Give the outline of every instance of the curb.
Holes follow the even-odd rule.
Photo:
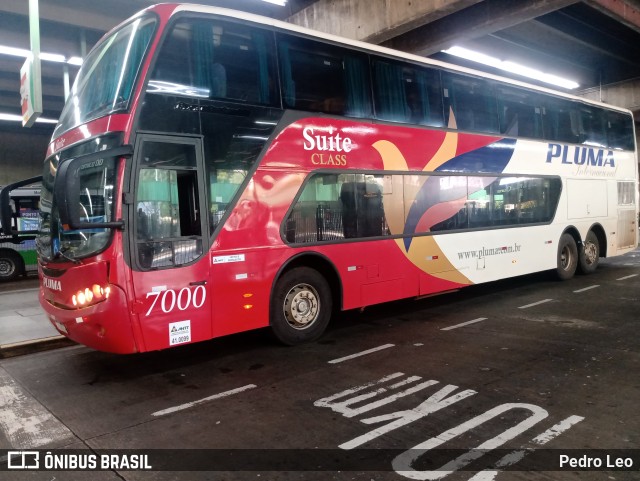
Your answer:
[[[32,340],[9,344],[0,345],[0,359],[7,359],[13,357],[45,351],[75,345],[76,343],[64,336],[59,335],[41,339]]]

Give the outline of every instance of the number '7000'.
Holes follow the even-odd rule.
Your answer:
[[[170,313],[176,308],[181,311],[183,311],[191,307],[196,308],[200,308],[204,305],[206,298],[206,291],[205,286],[199,285],[193,291],[188,287],[184,287],[177,292],[173,289],[167,289],[160,291],[154,291],[146,293],[146,299],[153,298],[151,305],[145,315],[149,316],[157,305],[164,313]]]

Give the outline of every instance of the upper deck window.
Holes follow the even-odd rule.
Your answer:
[[[374,94],[377,118],[389,121],[435,126],[444,126],[440,75],[437,70],[375,57],[372,62]]]
[[[148,92],[183,95],[190,97],[226,100],[251,104],[271,105],[278,104],[274,63],[272,34],[265,30],[217,20],[185,19],[176,22],[162,47],[148,86]]]
[[[315,40],[282,34],[278,36],[278,50],[284,106],[289,108],[355,117],[371,117],[370,84],[368,58],[366,54]]]
[[[135,82],[144,55],[150,42],[156,23],[153,18],[138,18],[105,38],[92,50],[84,62],[72,89],[71,94],[65,105],[54,133],[54,138],[62,133],[88,121],[113,112],[127,110]]]
[[[451,125],[451,115],[455,116],[455,122],[458,129],[463,130],[487,133],[498,133],[498,119],[497,104],[494,87],[494,83],[484,79],[446,72],[443,76],[443,82],[445,102],[445,113],[447,117],[447,125]]]

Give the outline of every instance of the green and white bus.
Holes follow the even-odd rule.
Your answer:
[[[37,259],[34,235],[5,235],[3,232],[0,236],[0,282],[12,280],[21,275],[37,271]],[[38,231],[39,225],[40,185],[17,188],[10,192],[11,206],[15,225],[18,231]]]

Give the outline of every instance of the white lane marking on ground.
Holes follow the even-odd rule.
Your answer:
[[[575,293],[580,293],[593,289],[600,287],[600,285],[594,285],[581,289],[573,291]]]
[[[6,437],[13,449],[31,449],[50,444],[64,441],[68,442],[75,439],[71,431],[61,422],[57,419],[40,403],[18,385],[15,381],[4,369],[0,368],[0,430]]]
[[[390,348],[396,346],[393,344],[386,344],[381,346],[364,351],[347,356],[329,361],[327,362],[331,364],[335,364],[339,363],[359,357],[373,353],[379,351]]]
[[[152,416],[160,416],[168,414],[187,409],[206,402],[223,398],[251,389],[258,387],[254,384],[250,384],[245,386],[217,394],[198,400],[186,403],[176,406],[168,408],[152,413]]]
[[[478,318],[473,320],[462,323],[444,328],[440,330],[446,331],[455,329],[469,325],[487,320],[487,318]]]
[[[569,417],[558,423],[539,435],[532,440],[536,445],[542,445],[548,442],[564,432],[585,418],[581,416],[573,415]]]
[[[518,307],[520,309],[526,309],[532,307],[549,302],[553,301],[553,299],[546,299],[533,303]]]
[[[638,274],[634,274],[630,275],[617,279],[615,280],[620,281],[625,280],[638,276]]]
[[[558,423],[536,437],[528,443],[522,446],[521,449],[513,451],[502,458],[495,464],[496,468],[504,468],[513,465],[520,461],[535,448],[543,445],[555,438],[576,424],[584,419],[584,417],[573,415]],[[467,481],[494,481],[500,471],[496,470],[486,470],[478,473]]]

